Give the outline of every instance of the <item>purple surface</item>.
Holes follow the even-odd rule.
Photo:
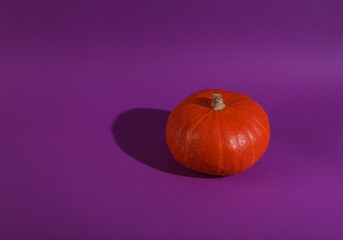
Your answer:
[[[342,158],[343,120],[343,5],[341,1],[265,1],[15,1],[1,1],[0,14],[0,239],[198,239],[343,239],[343,163]],[[205,88],[215,88],[245,93],[261,104],[269,115],[271,124],[271,141],[267,152],[257,164],[242,174],[221,178],[209,178],[183,168],[172,158],[164,141],[164,129],[168,114],[178,102],[190,94]]]

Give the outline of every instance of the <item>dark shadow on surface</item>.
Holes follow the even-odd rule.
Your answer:
[[[121,113],[115,120],[112,126],[112,133],[115,141],[122,150],[140,162],[154,168],[167,173],[183,176],[199,178],[214,178],[215,176],[197,173],[184,167],[174,159],[169,150],[165,138],[165,131],[168,117],[170,113],[169,111],[144,108],[135,108]]]
[[[211,100],[212,99],[203,97],[201,98],[197,98],[193,100],[192,99],[192,103],[200,105],[204,107],[212,108],[211,107]]]

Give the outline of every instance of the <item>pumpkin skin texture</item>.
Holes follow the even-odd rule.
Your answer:
[[[213,175],[223,176],[241,173],[256,163],[262,156],[265,152],[268,146],[270,138],[270,126],[267,114],[259,104],[246,95],[229,91],[206,89],[190,95],[176,106],[169,116],[166,128],[166,140],[169,148],[174,158],[184,166],[192,170],[202,173]]]

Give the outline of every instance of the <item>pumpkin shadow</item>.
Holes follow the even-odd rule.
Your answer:
[[[184,167],[174,159],[168,148],[165,138],[165,129],[170,112],[163,110],[143,108],[134,108],[136,109],[131,109],[120,114],[115,120],[112,125],[112,133],[115,141],[120,148],[126,153],[138,161],[151,167],[167,173],[182,176],[198,178],[215,178],[215,176],[197,173]]]

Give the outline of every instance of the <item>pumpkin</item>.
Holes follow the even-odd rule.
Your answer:
[[[166,128],[166,140],[169,148],[174,158],[184,166],[192,170],[202,173],[213,175],[223,176],[241,173],[256,163],[262,156],[265,152],[268,146],[270,138],[270,126],[268,116],[261,106],[255,101],[246,95],[229,91],[206,89],[193,94],[181,101],[169,115]]]

